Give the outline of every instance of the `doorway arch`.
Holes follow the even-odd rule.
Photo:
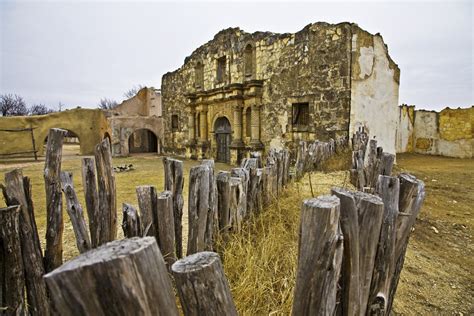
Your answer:
[[[62,156],[78,156],[82,154],[83,152],[81,139],[77,133],[73,131],[66,128],[58,127],[52,127],[55,128],[59,128],[67,131],[67,132],[63,139],[62,154]],[[48,133],[45,137],[43,143],[43,150],[45,154],[48,140],[49,129]]]
[[[138,153],[158,153],[158,139],[156,135],[152,131],[148,129],[137,129],[129,136],[128,140],[129,154]]]
[[[231,125],[229,121],[226,117],[219,117],[214,124],[214,133],[216,138],[217,150],[216,157],[216,161],[219,162],[230,163],[230,155],[231,133]]]

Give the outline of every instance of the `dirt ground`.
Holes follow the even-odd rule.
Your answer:
[[[474,160],[449,158],[408,154],[397,155],[397,165],[395,172],[409,172],[426,182],[426,199],[410,240],[406,259],[394,305],[395,313],[403,315],[474,315],[474,269],[472,236],[473,232],[474,180]],[[118,225],[121,224],[121,204],[125,201],[137,205],[135,186],[148,184],[155,185],[159,190],[163,190],[163,171],[161,158],[154,155],[141,155],[127,158],[114,158],[114,166],[125,164],[133,164],[136,170],[116,174],[119,217]],[[23,168],[23,175],[31,177],[36,220],[44,248],[45,224],[46,219],[43,174],[44,160],[36,162],[30,160],[16,161],[0,161],[0,172],[6,172],[14,168]],[[83,204],[83,192],[80,173],[81,164],[80,157],[74,154],[72,149],[67,149],[71,154],[63,158],[63,170],[72,171],[74,176],[74,183],[80,200]],[[72,229],[68,216],[64,213],[65,226],[64,235],[64,256],[66,260],[78,254]],[[346,182],[347,174],[334,173],[335,181]],[[192,161],[185,161],[186,178],[190,168],[198,162]],[[333,184],[321,182],[313,185],[327,187],[327,192]],[[227,165],[217,164],[216,170],[230,169]],[[297,191],[308,184],[304,182],[297,185]],[[187,178],[185,180],[185,195],[187,195]],[[0,198],[0,207],[4,207],[4,201]],[[123,236],[119,226],[119,238]],[[182,232],[187,233],[186,227]],[[261,293],[268,297],[268,293]]]

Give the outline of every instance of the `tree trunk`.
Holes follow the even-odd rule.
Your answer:
[[[91,246],[94,248],[99,245],[100,227],[100,220],[98,196],[94,158],[82,158],[82,180],[86,205],[89,223],[89,227],[91,236]]]
[[[302,207],[300,230],[298,264],[292,315],[333,315],[336,307],[336,299],[337,285],[340,273],[343,250],[343,241],[339,225],[340,203],[338,198],[333,196],[321,196],[321,197],[305,200]]]
[[[144,238],[133,238],[114,241],[83,254],[69,261],[59,268],[45,275],[45,279],[51,294],[55,313],[61,315],[178,315],[174,294],[164,261],[154,237],[146,237]]]
[[[165,261],[169,269],[173,263],[177,260],[176,256],[175,247],[175,232],[174,227],[173,206],[173,202],[172,195],[171,191],[164,191],[158,195],[157,200],[157,209],[155,227],[157,228],[159,239],[158,239],[158,244],[163,255]]]
[[[188,316],[201,315],[205,316],[216,315],[238,315],[232,297],[228,283],[218,254],[213,252],[199,252],[177,261],[172,267],[172,271],[176,282],[176,286],[183,310],[184,314]]]
[[[46,246],[44,260],[46,271],[51,271],[62,264],[62,244],[63,230],[62,197],[60,176],[62,152],[63,139],[68,132],[65,130],[53,128],[49,130],[46,153],[44,173],[44,177],[46,193],[46,209],[47,217]]]
[[[25,282],[21,250],[19,217],[21,206],[16,205],[5,208],[0,208],[0,306],[3,308],[6,315],[23,315],[25,312],[25,303],[24,292]]]
[[[115,239],[117,231],[117,219],[116,196],[116,188],[110,144],[108,138],[105,138],[101,143],[96,145],[95,152],[95,159],[97,171],[98,185],[99,208],[100,220],[99,222],[101,226],[99,240],[99,246]]]
[[[153,186],[148,185],[144,186],[140,186],[136,187],[136,191],[137,197],[140,213],[140,223],[142,227],[142,234],[145,236],[155,236],[158,241],[159,239],[158,231],[155,224],[156,220],[155,220],[157,209],[157,189]]]
[[[61,172],[60,176],[61,180],[62,189],[64,193],[66,200],[67,211],[69,215],[72,224],[76,239],[76,244],[78,249],[80,253],[84,253],[92,248],[88,230],[84,219],[82,207],[79,202],[73,185],[73,176],[71,172]]]
[[[141,237],[143,233],[142,229],[141,220],[139,215],[135,207],[127,203],[123,203],[122,208],[123,214],[122,227],[124,234],[125,238]]]

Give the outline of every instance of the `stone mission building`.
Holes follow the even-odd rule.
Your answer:
[[[277,34],[268,32],[247,33],[237,28],[230,28],[220,32],[210,41],[195,50],[178,70],[165,74],[162,79],[163,151],[193,158],[213,158],[218,161],[237,163],[251,151],[266,151],[272,147],[294,147],[299,140],[324,140],[337,137],[346,137],[363,125],[386,151],[395,153],[396,127],[398,116],[398,97],[400,70],[388,55],[387,47],[379,34],[373,35],[350,23],[331,24],[325,23],[313,23],[296,33]]]

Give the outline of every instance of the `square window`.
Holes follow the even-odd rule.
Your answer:
[[[179,120],[178,115],[174,114],[176,115],[172,115],[171,120],[171,127],[173,132],[178,131],[179,127]]]
[[[307,130],[309,123],[309,103],[295,103],[293,104],[292,105],[292,121],[293,129],[297,131],[303,131]]]
[[[224,57],[220,57],[217,61],[217,69],[216,78],[218,83],[220,83],[224,82],[225,78],[226,64],[226,56],[222,56]]]

